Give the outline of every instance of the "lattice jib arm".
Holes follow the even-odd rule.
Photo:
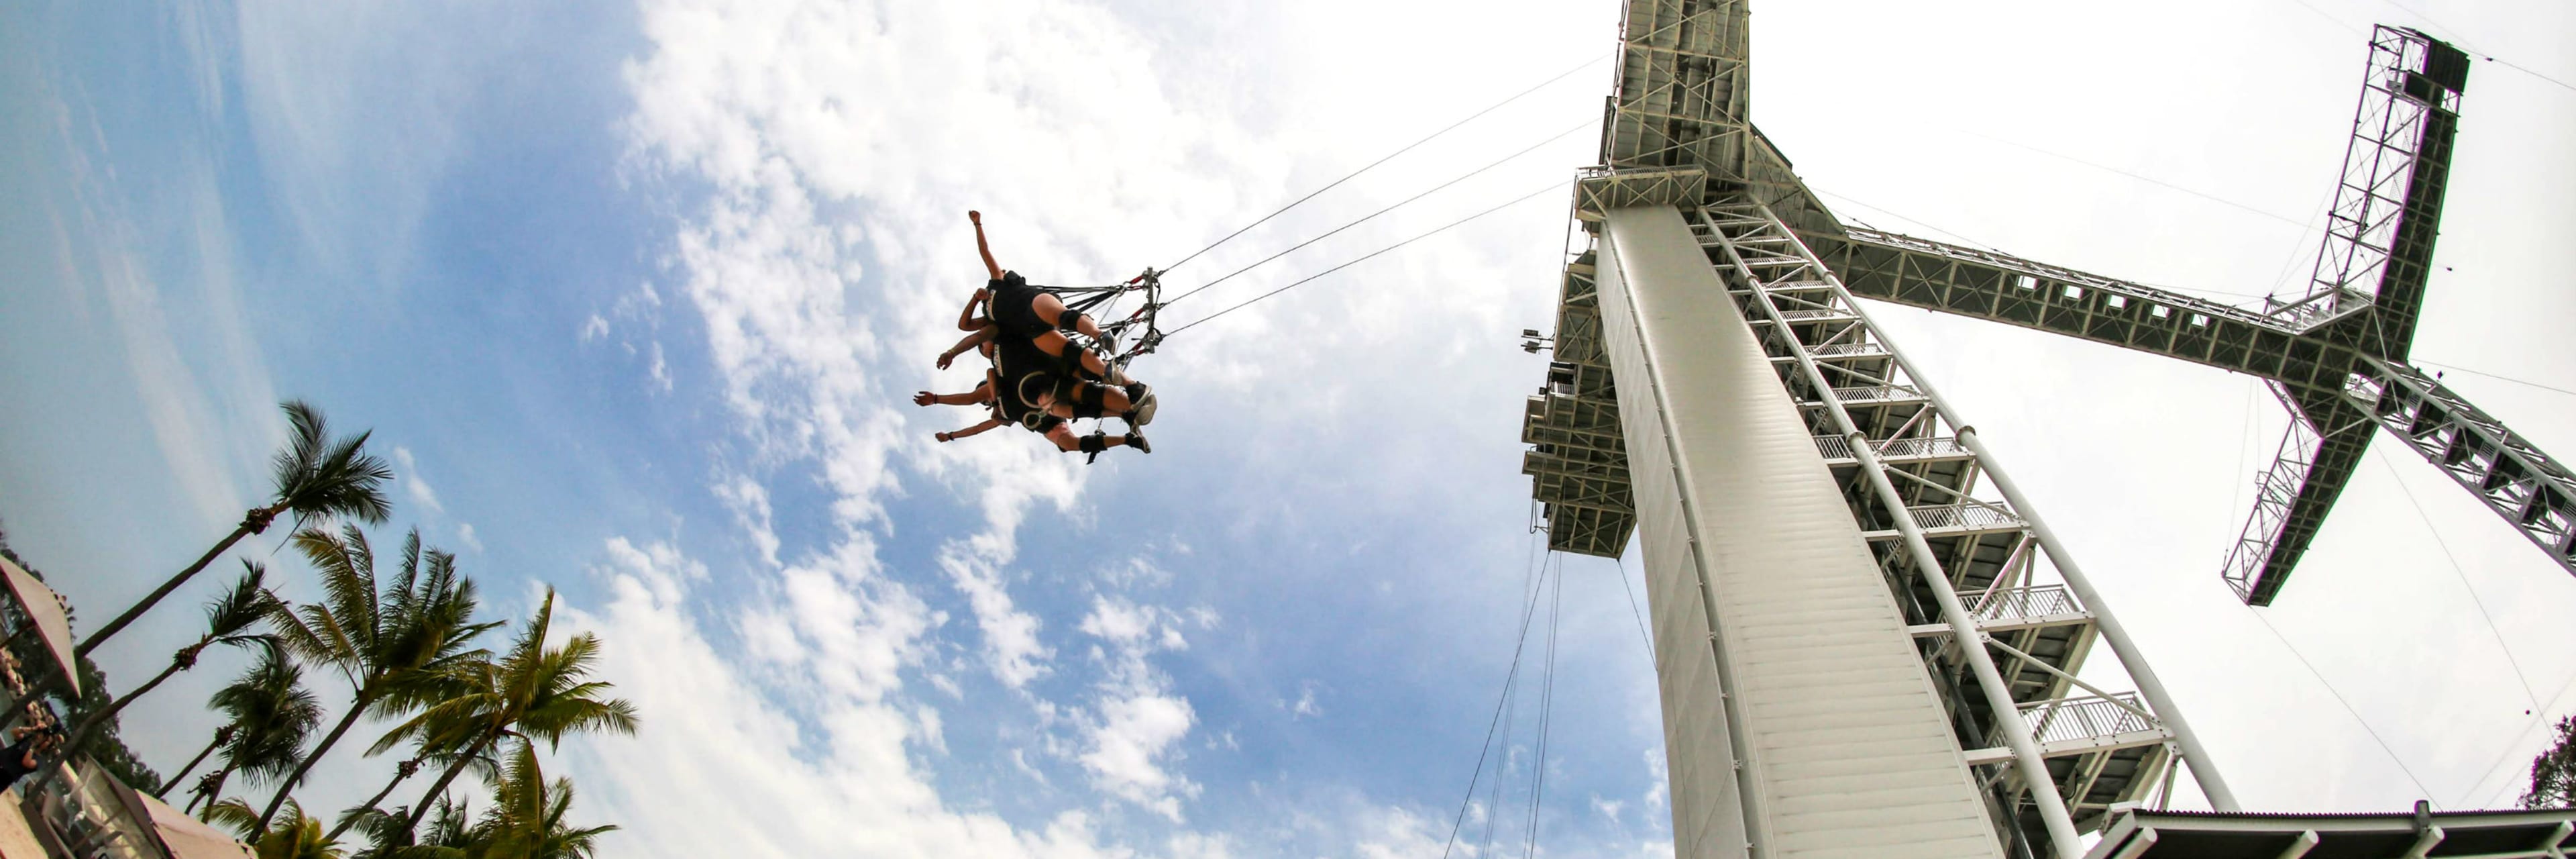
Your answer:
[[[2145,285],[1979,249],[1862,228],[1847,228],[1842,235],[1801,230],[1800,235],[1855,295],[2080,338],[2281,381],[2305,399],[2336,396],[2360,355],[2350,345],[2290,329],[2285,323],[2256,312]]]
[[[2334,322],[2339,338],[2362,343],[2375,356],[2402,360],[2406,354],[2430,262],[2469,63],[2466,54],[2417,30],[2376,26],[2370,42],[2364,85],[2320,248],[2304,295],[2267,302],[2267,312],[2300,330]],[[2352,319],[2376,308],[2378,319]]]
[[[2273,464],[2256,476],[2255,499],[2244,530],[2223,564],[2222,577],[2246,603],[2259,606],[2272,604],[2356,471],[2371,438],[2369,412],[2340,394],[2296,396],[2277,381],[2269,386],[2290,412],[2290,424]]]
[[[2357,403],[2366,403],[2379,425],[2447,474],[2544,551],[2571,574],[2576,574],[2576,473],[2434,379],[2408,366],[2372,361],[2372,375],[2354,379],[2349,393]]]

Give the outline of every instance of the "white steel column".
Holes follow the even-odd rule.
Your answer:
[[[1654,206],[1606,212],[1598,279],[1604,345],[1618,386],[1651,604],[1669,757],[1677,856],[2000,857],[2002,848],[1939,695],[1846,501],[1758,339],[1676,209]],[[2077,844],[2070,828],[2060,844]]]
[[[2176,742],[2195,779],[2218,812],[2236,812],[2241,807],[2210,759],[2204,746],[2111,609],[2049,527],[2035,505],[2027,499],[1971,427],[1962,426],[1957,433],[1958,440],[1974,454],[1987,477],[2021,517],[2070,588],[2095,617],[2102,636]],[[1895,362],[1905,370],[1914,388],[1944,414],[1959,415],[1894,344],[1881,336],[1880,341]],[[1865,326],[1878,328],[1837,276],[1824,279]],[[1765,206],[1759,212],[1783,235],[1799,243],[1798,252],[1812,259],[1813,253]],[[1938,589],[1948,591],[1946,581]],[[1839,403],[1833,408],[1840,418]]]
[[[1980,643],[1984,637],[1958,596],[1904,498],[1891,481],[1868,436],[1859,430],[1835,392],[1834,387],[1805,348],[1794,348],[1791,353],[1859,461],[1876,494],[1886,506],[1914,562],[1918,577],[1929,585],[1953,637],[1958,642],[2027,785],[2056,852],[2063,859],[2081,859],[2084,849],[2065,800],[2047,769],[2041,750],[1991,655]],[[1734,239],[1723,228],[1715,230],[1732,264],[1772,323],[1785,331],[1789,326],[1768,291],[1770,279],[1754,271],[1744,260]],[[1792,234],[1763,208],[1755,208],[1754,216],[1770,221],[1770,231],[1783,238]]]

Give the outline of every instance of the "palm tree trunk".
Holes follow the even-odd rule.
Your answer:
[[[371,809],[376,807],[403,781],[413,774],[413,766],[399,766],[396,774],[380,792],[354,809]],[[346,817],[325,835],[325,840],[333,840],[356,823],[358,816],[353,814]],[[406,764],[416,764],[416,761],[405,761]]]
[[[498,736],[498,732],[489,732],[467,749],[445,770],[437,781],[412,810],[406,824],[407,828],[417,826],[432,804],[461,772],[468,765],[473,761],[490,742]]]
[[[349,730],[371,702],[371,696],[361,694],[352,703],[349,712],[337,726],[301,761],[296,769],[284,780],[263,812],[259,821],[259,829],[264,832],[270,821],[289,796],[292,790],[318,759],[338,741]]]
[[[219,731],[206,747],[180,770],[170,777],[152,793],[157,798],[166,798],[166,794],[184,779],[186,775],[215,752],[223,743],[225,739]]]
[[[210,807],[221,792],[224,784],[233,770],[228,766],[215,772],[211,789],[196,793],[191,799],[186,811],[193,814],[199,802],[205,802]]]
[[[184,655],[193,650],[200,650],[212,639],[208,638],[182,650],[160,674],[85,718],[62,745],[61,759],[69,759],[102,726],[134,700],[153,689],[192,663],[194,658]],[[61,768],[47,767],[28,790],[29,795],[38,794]]]
[[[128,625],[215,560],[245,536],[264,530],[267,523],[276,513],[272,508],[262,507],[249,510],[242,524],[191,565],[165,582],[161,586],[84,640],[75,648],[75,657],[83,656]],[[253,528],[255,522],[261,527]]]

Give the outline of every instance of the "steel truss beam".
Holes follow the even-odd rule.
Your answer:
[[[2382,26],[2372,36],[2365,85],[2328,227],[2306,295],[2253,312],[2137,284],[1985,251],[1865,229],[1802,226],[1802,231],[1857,294],[2092,340],[2260,376],[2291,411],[2292,424],[2277,460],[2258,477],[2255,507],[2221,574],[2250,605],[2273,601],[2353,474],[2368,443],[2369,404],[2356,405],[2342,394],[2353,378],[2379,379],[2376,367],[2404,364],[2415,331],[2439,220],[2467,61],[2462,53],[2415,30]],[[2576,563],[2555,552],[2552,556],[2576,574]]]
[[[1773,210],[1740,193],[1699,211],[1694,228],[1773,352],[1783,385],[1806,409],[1829,467],[1848,480],[1847,492],[1865,535],[1872,537],[1917,631],[1940,630],[1949,641],[1985,642],[1988,646],[1941,644],[1925,654],[1928,668],[1950,688],[1964,747],[1993,743],[2016,748],[2007,756],[1980,750],[1975,759],[2014,767],[1998,784],[2048,825],[2047,843],[2073,845],[2067,828],[2096,826],[2111,803],[2141,796],[2166,766],[2168,747],[2180,747],[2213,799],[2230,808],[2234,801],[2184,722],[2149,717],[2176,711],[2115,620],[2101,614],[2098,628],[2153,707],[2061,699],[2094,634],[2099,605],[2073,562],[2000,474],[1993,474],[1978,443],[1872,326],[1850,290]],[[2143,721],[2101,720],[2100,736],[2047,735],[2031,719],[2042,713],[2050,731],[2074,730],[2058,716],[2132,707]],[[2036,582],[2042,556],[2067,587]],[[1978,488],[1980,475],[1991,475],[2000,499]],[[2059,790],[2032,792],[2029,786],[2052,784]]]
[[[2408,366],[2372,361],[2373,377],[2356,377],[2349,392],[2354,402],[2366,404],[2377,423],[2455,480],[2572,572],[2576,572],[2576,473],[2430,377]]]

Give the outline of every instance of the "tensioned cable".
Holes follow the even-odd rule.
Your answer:
[[[2247,610],[2318,680],[2380,747],[2417,788],[2421,795],[2430,803],[2432,793],[2395,752],[2385,739],[2360,715],[2358,711],[2342,694],[2304,655],[2300,650],[2275,628],[2263,614],[2247,605]]]
[[[1489,721],[1489,728],[1474,771],[1444,848],[1443,857],[1447,859],[1463,826],[1463,819],[1474,797],[1485,764],[1491,753],[1496,728],[1501,724],[1505,704],[1510,698],[1529,624],[1535,609],[1537,589],[1532,588],[1529,593],[1522,616],[1513,659],[1503,691],[1499,695],[1494,715]],[[1530,543],[1530,558],[1536,559],[1536,535],[1534,530]],[[1530,577],[1531,561],[1525,560],[1525,584]],[[1543,583],[1544,567],[1540,566],[1540,574]],[[1497,783],[1501,779],[1498,771]]]
[[[1636,620],[1639,631],[1651,664],[1655,658],[1651,637],[1635,599],[1634,590],[1627,580],[1624,570],[1624,558],[1613,558],[1618,568],[1618,574],[1632,610],[1632,615]]]
[[[1303,284],[1331,274],[1340,270],[1440,233],[1556,189],[1565,184],[1566,180],[1558,180],[1529,193],[1442,226],[1277,288],[1174,329],[1164,336],[1169,337]]]
[[[2487,61],[2511,68],[2570,91],[2576,91],[2576,86],[2514,63],[2489,55],[2484,51],[2475,49],[2457,36],[2458,30],[2443,24],[2425,13],[2390,0],[2380,0],[2385,4],[2414,16],[2437,29],[2448,31],[2457,47],[2480,56]]]
[[[2536,711],[2523,727],[2516,732],[2513,739],[2500,752],[2498,756],[2483,773],[2470,787],[2471,792],[2494,776],[2505,763],[2512,758],[2518,744],[2535,727],[2546,721],[2549,715],[2547,709]],[[2502,793],[2514,787],[2514,782],[2509,780],[2497,791],[2489,793],[2486,799],[2480,803],[2480,807],[2492,807]],[[2554,705],[2571,691],[2576,691],[2576,676],[2571,676],[2569,680],[2553,698],[2550,703]]]
[[[1166,307],[1295,251],[1368,221],[1532,152],[1590,124],[1592,120],[1586,120],[1518,151],[1338,227],[1217,278],[1163,302]]]
[[[2374,447],[2372,451],[2384,469],[2399,486],[2404,496],[2445,556],[2458,579],[2483,617],[2491,633],[2526,694],[2526,698],[2536,713],[2540,705],[2525,673],[2510,647],[2504,639],[2489,609],[2468,579],[2452,551],[2395,467],[2389,462],[2384,450]]]
[[[1809,186],[1810,190],[1820,195],[1833,197],[1902,221],[1916,225],[1988,251],[2009,256],[2014,255],[1998,247],[1924,221],[1842,194]],[[2145,285],[2180,293],[2199,293],[2246,298],[2262,298],[2266,296],[2203,288],[2158,284],[2133,281]],[[1874,227],[1861,220],[1864,226]]]
[[[1267,221],[1367,171],[1493,111],[1535,92],[1603,59],[1624,51],[1629,43],[1650,42],[1667,31],[1698,19],[1700,14],[1685,14],[1639,37],[1624,37],[1622,46],[1588,58],[1558,74],[1422,138],[1274,211],[1163,269],[1167,272]]]
[[[1490,855],[1493,840],[1499,821],[1499,798],[1509,766],[1513,725],[1517,718],[1517,672],[1516,668],[1506,685],[1506,706],[1499,741],[1503,756],[1496,766],[1496,778],[1492,783],[1485,808],[1485,828],[1475,855],[1481,857]],[[1516,645],[1516,653],[1525,645],[1529,628],[1527,617],[1533,616],[1539,595],[1544,592],[1549,563],[1555,559],[1555,552],[1551,549],[1540,562],[1538,586],[1530,591],[1528,609],[1521,632],[1522,637]]]
[[[1949,128],[1947,130],[1980,138],[2120,175],[2198,197],[2306,229],[2313,228],[2309,223],[2183,186],[2126,170],[2097,163],[2018,142],[1965,129]]]
[[[1493,111],[1499,109],[1588,67],[1615,52],[1616,50],[1593,56],[1562,72],[1438,130],[1317,189],[1231,233],[1162,270],[1168,272],[1329,190]]]
[[[2576,396],[2576,391],[2453,365],[2418,359],[2414,359],[2413,363],[2444,368],[2445,369],[2512,383],[2568,395]]]
[[[1545,661],[1543,665],[1537,747],[1524,850],[1524,859],[1534,859],[1540,824],[1540,812],[1547,772],[1546,764],[1552,718],[1553,687],[1559,632],[1561,628],[1561,600],[1564,577],[1562,573],[1562,557],[1558,556],[1558,572],[1551,593],[1551,610]]]

